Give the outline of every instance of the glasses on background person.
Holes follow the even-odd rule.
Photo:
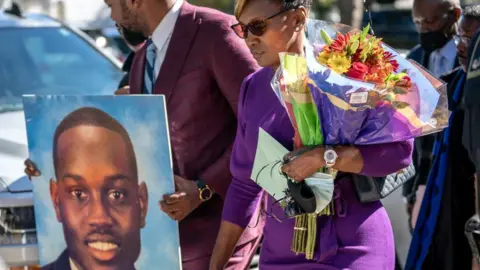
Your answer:
[[[463,44],[467,46],[470,44],[471,40],[471,38],[469,37],[457,35],[454,35],[453,38],[455,42],[455,43],[457,46],[461,44]]]

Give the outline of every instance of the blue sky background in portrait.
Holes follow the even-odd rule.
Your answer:
[[[140,256],[136,263],[137,270],[150,269],[154,266],[162,265],[162,269],[180,269],[180,253],[179,246],[178,225],[159,209],[158,202],[164,193],[170,193],[174,191],[173,175],[170,154],[170,147],[166,121],[166,114],[164,96],[139,96],[28,96],[24,97],[24,108],[27,128],[30,157],[42,173],[40,177],[33,178],[34,192],[34,203],[39,245],[40,264],[45,265],[55,260],[65,248],[62,226],[56,219],[49,193],[49,180],[54,177],[54,172],[52,156],[53,135],[57,126],[63,118],[71,112],[82,107],[93,107],[103,110],[122,124],[128,132],[132,140],[137,158],[137,162],[139,170],[139,181],[146,182],[149,194],[148,210],[145,228],[141,232],[142,248]]]

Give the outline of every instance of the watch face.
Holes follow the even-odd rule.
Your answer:
[[[325,152],[325,158],[327,161],[331,161],[335,160],[336,156],[336,154],[332,151],[328,150],[330,151]]]
[[[211,198],[212,194],[211,190],[206,188],[204,188],[201,192],[201,198],[204,200],[209,200]]]

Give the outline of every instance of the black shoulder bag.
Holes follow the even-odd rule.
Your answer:
[[[396,173],[391,174],[385,177],[372,177],[361,175],[356,174],[352,174],[353,183],[359,200],[363,203],[377,201],[386,197],[398,188],[408,181],[414,177],[416,172],[413,163],[407,167]]]

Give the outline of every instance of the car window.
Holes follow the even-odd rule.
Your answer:
[[[79,36],[69,30],[58,27],[40,28],[0,28],[0,35],[5,42],[0,42],[0,112],[15,109],[21,109],[21,96],[25,94],[56,94],[79,95],[110,94],[114,92],[123,74],[119,67],[114,64]]]
[[[372,26],[376,36],[383,38],[384,42],[397,49],[410,49],[418,43],[418,36],[417,31],[412,19],[411,10],[403,10],[383,10],[372,12],[371,13]],[[370,21],[369,13],[365,13],[363,19],[363,25],[366,26]]]

